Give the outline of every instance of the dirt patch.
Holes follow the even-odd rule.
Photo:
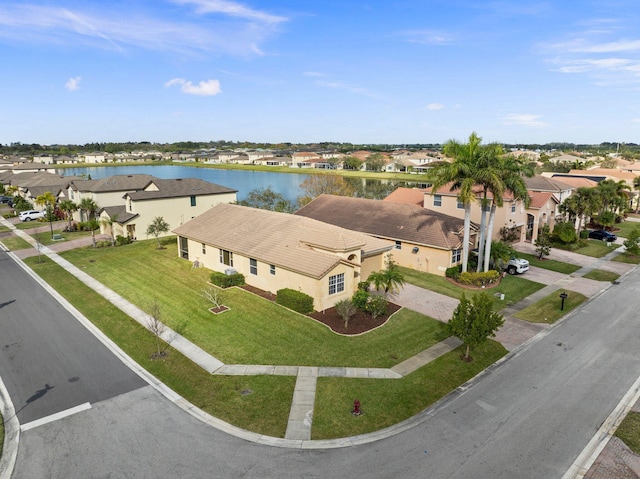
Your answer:
[[[453,284],[466,289],[475,290],[482,290],[491,289],[496,287],[499,286],[502,278],[501,276],[496,282],[487,284],[483,287],[479,287],[477,286],[464,284],[459,282],[452,278],[446,277],[446,280]]]
[[[219,314],[229,310],[230,308],[226,306],[222,305],[220,305],[222,306],[209,308],[209,311],[214,314]]]

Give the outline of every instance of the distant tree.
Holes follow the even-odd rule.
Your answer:
[[[72,227],[73,214],[78,208],[76,204],[72,201],[68,199],[64,199],[66,200],[61,201],[59,205],[59,209],[64,213],[66,218],[68,221],[68,228],[67,226],[68,231],[71,231]]]
[[[544,225],[539,229],[537,238],[534,243],[535,247],[536,254],[538,257],[538,259],[542,259],[544,256],[548,256],[550,253],[552,244],[551,239],[550,229],[548,225]],[[575,238],[575,230],[571,229]]]
[[[343,169],[348,170],[358,170],[362,167],[363,161],[355,157],[351,156],[346,156],[342,158],[343,165]]]
[[[380,153],[373,153],[366,158],[365,163],[367,171],[378,171],[378,172],[382,170],[385,164],[385,156]]]
[[[44,206],[45,210],[45,218],[49,222],[51,235],[53,239],[53,232],[52,223],[55,219],[55,215],[54,212],[57,199],[51,192],[47,191],[38,196],[35,201],[36,204]]]
[[[356,306],[353,303],[350,299],[344,299],[339,301],[335,305],[336,311],[339,316],[343,319],[344,323],[344,329],[348,328],[349,318],[354,315],[357,310]]]
[[[161,217],[159,216],[154,218],[147,228],[146,233],[147,236],[151,235],[155,237],[157,241],[157,248],[160,249],[162,248],[159,237],[164,233],[168,232],[170,228],[169,224]]]
[[[238,201],[237,204],[255,208],[281,212],[292,213],[295,211],[295,205],[289,200],[285,199],[283,195],[272,190],[270,186],[266,188],[257,188],[249,192],[246,199]]]
[[[314,174],[310,175],[301,183],[300,188],[303,193],[298,199],[299,206],[305,205],[318,196],[325,194],[329,194],[343,196],[353,196],[354,189],[341,175],[333,174]]]
[[[403,274],[401,273],[397,264],[393,259],[390,253],[385,260],[385,269],[371,273],[367,279],[368,282],[373,283],[376,289],[384,288],[385,293],[392,292],[397,289],[400,289],[405,283]]]
[[[470,348],[482,344],[490,337],[495,337],[495,332],[501,327],[504,322],[503,316],[492,310],[493,298],[485,292],[474,295],[470,302],[463,292],[460,302],[454,311],[452,316],[448,323],[449,333],[458,338],[466,345],[466,351],[463,359],[466,361],[472,360],[469,355]]]

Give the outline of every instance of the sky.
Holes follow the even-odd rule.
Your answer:
[[[636,0],[553,1],[477,0],[307,0],[90,0],[0,1],[0,143],[81,144],[99,142],[247,141],[276,143],[347,142],[359,144],[443,143],[452,138],[463,142],[474,131],[486,142],[519,143],[561,142],[595,144],[607,141],[640,143],[640,3]]]

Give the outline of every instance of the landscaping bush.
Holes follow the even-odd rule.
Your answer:
[[[357,288],[358,290],[362,290],[366,292],[368,292],[370,288],[370,282],[368,281],[363,281],[358,283]]]
[[[307,314],[313,312],[313,297],[299,291],[287,288],[284,289],[278,290],[276,294],[276,303],[302,314]]]
[[[559,222],[555,224],[553,232],[553,236],[555,240],[565,244],[573,243],[577,241],[577,237],[574,225],[572,222]]]
[[[379,295],[374,295],[369,298],[366,306],[366,310],[372,317],[374,319],[386,313],[388,302],[383,296]]]
[[[485,272],[465,272],[460,274],[458,280],[460,283],[480,287],[487,284],[491,284],[499,280],[500,274],[495,270],[490,270]]]
[[[120,246],[124,245],[129,244],[132,242],[132,239],[128,237],[125,237],[121,235],[118,235],[116,238],[116,246]]]
[[[580,239],[584,239],[584,240],[588,239],[589,231],[587,230],[581,230],[579,236]]]
[[[358,309],[362,310],[366,310],[366,308],[370,295],[368,291],[363,289],[358,289],[354,294],[351,301]]]
[[[457,265],[446,269],[445,274],[446,278],[451,278],[457,280],[460,275],[462,269],[462,265]]]
[[[100,248],[109,247],[111,246],[111,242],[107,240],[103,240],[96,242],[96,248]]]
[[[222,288],[226,288],[234,286],[240,286],[245,284],[245,277],[240,273],[235,273],[230,275],[220,272],[213,272],[210,277],[211,283]]]

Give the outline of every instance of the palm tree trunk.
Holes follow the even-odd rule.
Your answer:
[[[478,262],[476,271],[480,272],[482,267],[484,256],[484,248],[486,237],[486,218],[488,210],[486,204],[486,196],[482,201],[482,207],[480,230],[480,238],[478,248]]]
[[[464,226],[463,239],[462,262],[462,272],[467,272],[468,261],[469,255],[470,231],[471,213],[471,203],[467,202],[465,205]]]
[[[489,220],[487,227],[487,235],[485,243],[484,264],[483,271],[489,271],[489,263],[491,251],[491,245],[493,228],[495,216],[496,208],[496,204],[493,202],[490,209]]]

